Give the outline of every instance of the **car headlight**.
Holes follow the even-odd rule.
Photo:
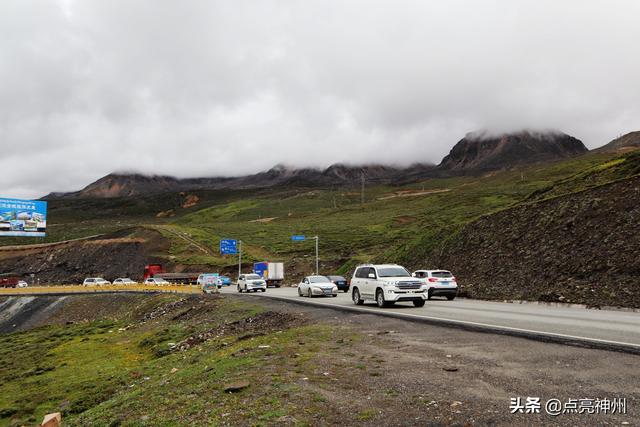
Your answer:
[[[389,282],[385,282],[385,286],[394,287],[397,285],[397,282],[393,281],[387,281]]]

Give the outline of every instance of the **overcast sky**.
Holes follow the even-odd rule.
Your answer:
[[[481,129],[500,132],[524,128],[563,130],[595,148],[626,132],[640,129],[640,0],[533,0],[401,1],[347,0],[262,1],[64,0],[2,0],[0,12],[0,196],[39,197],[51,191],[76,190],[112,171],[129,171],[185,177],[247,174],[267,169],[277,163],[304,166],[325,166],[337,162],[413,163],[419,161],[438,162],[466,132]]]

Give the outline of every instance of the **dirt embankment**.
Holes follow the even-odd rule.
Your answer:
[[[97,276],[112,280],[118,277],[129,277],[135,280],[141,280],[144,266],[150,262],[159,262],[158,254],[168,253],[169,242],[156,231],[141,228],[127,230],[93,239],[73,241],[60,245],[42,245],[19,247],[0,251],[0,272],[12,272],[28,278],[32,273],[41,284],[52,283],[81,283],[85,277]]]
[[[470,297],[484,299],[521,299],[581,303],[593,306],[611,306],[640,307],[640,234],[637,229],[640,222],[640,176],[581,192],[507,210],[484,217],[470,224],[428,260],[428,264],[452,270]]]

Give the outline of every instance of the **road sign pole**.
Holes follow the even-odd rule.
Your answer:
[[[239,240],[239,255],[238,274],[238,280],[241,274],[242,253],[242,242],[243,241]]]
[[[315,241],[315,245],[316,263],[316,275],[320,274],[319,273],[319,260],[318,255],[319,237],[317,236],[314,237]]]

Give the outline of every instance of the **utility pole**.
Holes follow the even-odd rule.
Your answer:
[[[318,275],[319,273],[319,237],[317,236],[312,237],[315,239],[315,253],[316,257],[315,270],[315,274]]]

